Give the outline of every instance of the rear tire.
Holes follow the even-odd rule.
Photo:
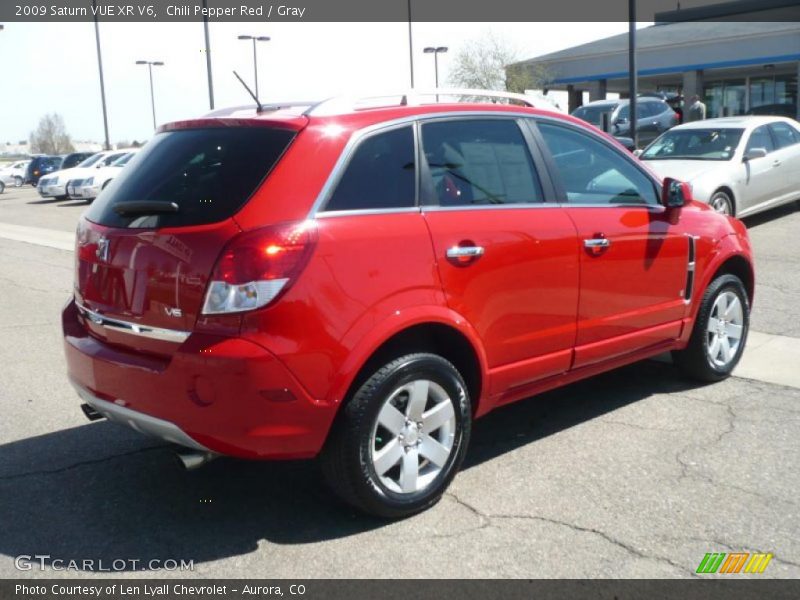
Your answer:
[[[17,187],[22,187],[22,186],[24,182],[21,176],[15,176],[14,179],[14,186]]]
[[[442,357],[427,353],[416,353],[399,357],[375,371],[358,389],[340,412],[321,456],[321,466],[327,483],[342,500],[367,513],[384,518],[402,518],[429,508],[440,499],[463,461],[470,436],[471,418],[470,398],[462,376],[454,366]]]
[[[5,184],[1,181],[0,182],[0,194],[4,193],[5,188]]]
[[[706,382],[715,382],[727,378],[739,362],[745,346],[749,325],[750,307],[747,293],[740,279],[732,274],[724,274],[713,280],[704,293],[688,346],[684,350],[672,352],[674,361],[683,372],[692,378]]]

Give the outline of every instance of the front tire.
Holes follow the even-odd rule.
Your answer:
[[[470,397],[462,376],[452,364],[440,356],[427,353],[415,353],[397,358],[375,371],[355,392],[338,417],[321,457],[322,470],[329,485],[340,498],[364,512],[384,518],[402,518],[429,508],[440,499],[461,465],[468,445],[471,423]]]
[[[689,376],[700,381],[715,382],[727,378],[739,362],[744,349],[749,328],[750,307],[747,293],[740,279],[730,273],[718,277],[711,282],[703,296],[698,314],[688,346],[683,350],[673,352],[674,362]]]
[[[732,196],[724,190],[717,190],[711,197],[709,201],[710,206],[718,213],[731,216],[735,216],[735,205]]]

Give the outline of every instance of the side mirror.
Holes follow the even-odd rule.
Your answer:
[[[634,156],[639,157],[643,154],[643,149],[640,149],[638,148],[633,151]]]
[[[744,155],[743,160],[746,161],[753,160],[758,158],[762,158],[767,156],[767,152],[766,148],[760,147],[755,147],[747,150]]]
[[[662,194],[662,204],[668,208],[676,208],[684,206],[691,199],[691,194],[689,184],[677,180],[672,178],[665,178],[663,183]]]

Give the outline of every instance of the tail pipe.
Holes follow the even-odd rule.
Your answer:
[[[106,417],[94,408],[85,402],[84,404],[81,404],[81,408],[88,420],[93,421],[100,420]]]
[[[187,470],[194,470],[204,465],[218,457],[219,455],[215,453],[188,449],[176,450],[176,455],[183,467]]]

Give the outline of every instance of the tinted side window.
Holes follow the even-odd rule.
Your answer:
[[[415,184],[414,139],[412,127],[407,126],[371,136],[361,141],[351,158],[342,177],[325,208],[326,211],[370,209],[385,209],[411,207],[415,206]]]
[[[768,154],[775,149],[773,143],[772,138],[766,125],[755,128],[750,136],[745,152],[746,152],[754,148],[765,148]]]
[[[774,123],[769,125],[776,142],[779,149],[793,145],[800,141],[800,136],[794,128],[785,123]]]
[[[558,174],[567,194],[568,201],[574,203],[603,204],[623,203],[634,204],[658,204],[658,199],[653,182],[631,162],[609,147],[589,135],[561,126],[541,122],[538,127],[553,157]]]
[[[543,201],[541,186],[524,137],[515,121],[502,119],[464,120],[460,119],[423,124],[422,129],[422,142],[431,177],[426,186],[435,195],[431,203],[443,206],[455,206],[528,203]]]

